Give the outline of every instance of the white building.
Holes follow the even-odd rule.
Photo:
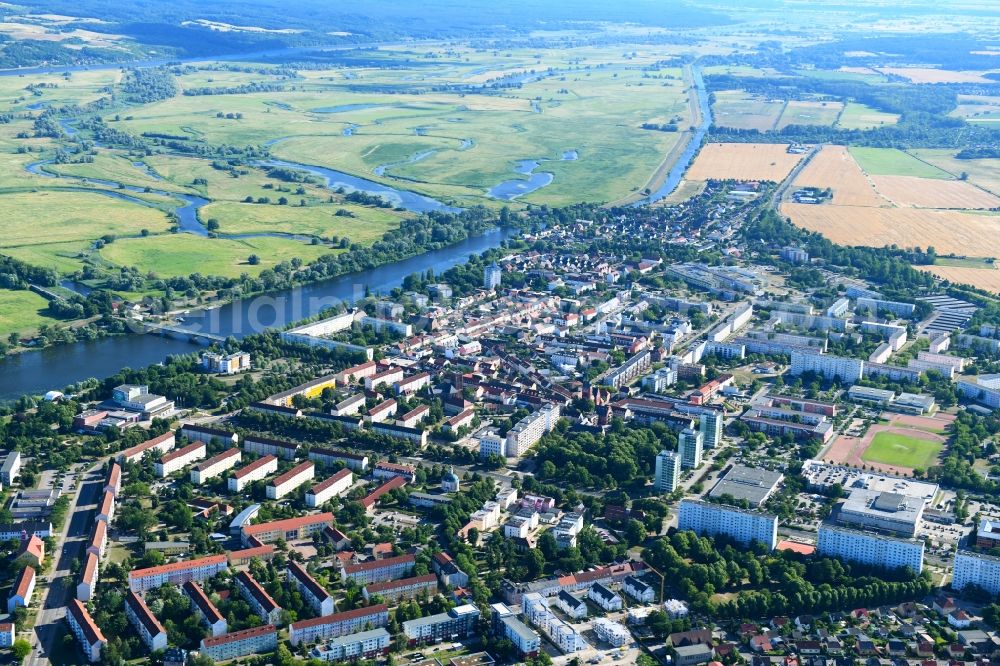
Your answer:
[[[704,440],[701,432],[693,430],[689,428],[685,428],[678,436],[678,451],[682,469],[695,469],[701,466],[703,452]]]
[[[603,618],[597,618],[593,624],[593,630],[599,639],[610,644],[616,648],[621,647],[627,643],[630,635],[626,627],[616,622]]]
[[[561,409],[555,404],[548,404],[532,414],[521,419],[507,434],[504,455],[509,458],[521,457],[529,448],[535,444],[547,433],[552,431],[559,419]]]
[[[323,616],[332,615],[335,610],[335,601],[328,591],[315,580],[301,564],[289,560],[287,571],[288,581],[296,587],[309,606],[317,616]]]
[[[813,372],[829,380],[839,378],[843,383],[852,384],[861,380],[865,364],[862,360],[831,355],[797,351],[793,351],[791,355],[791,365],[788,373],[794,376],[809,372]]]
[[[655,591],[652,586],[633,576],[630,576],[624,579],[622,588],[624,592],[640,603],[652,603],[655,599]]]
[[[488,290],[492,290],[500,286],[502,282],[502,269],[494,262],[484,269],[484,288]]]
[[[192,483],[199,485],[210,479],[220,475],[225,471],[233,467],[241,461],[241,453],[240,449],[235,447],[226,450],[193,468],[190,473]]]
[[[513,615],[509,615],[500,619],[504,637],[510,641],[522,657],[537,655],[541,648],[541,638],[538,633],[531,629],[520,620]]]
[[[354,483],[353,474],[350,469],[344,468],[325,480],[314,486],[306,492],[305,499],[307,507],[316,508],[322,505],[331,499],[340,495],[348,491]]]
[[[204,352],[201,357],[202,367],[208,372],[220,374],[235,374],[250,369],[251,365],[250,357],[249,353],[239,352],[225,354],[210,352]]]
[[[656,461],[654,481],[654,488],[657,493],[664,494],[672,493],[677,488],[681,474],[681,458],[677,453],[663,450],[657,456]]]
[[[95,623],[83,603],[75,599],[71,599],[68,603],[66,618],[71,631],[81,646],[89,663],[95,663],[101,660],[101,651],[107,641],[100,629]]]
[[[183,448],[166,454],[155,465],[155,472],[158,477],[164,478],[175,472],[180,470],[192,463],[205,457],[207,450],[204,442],[195,442]]]
[[[527,621],[540,630],[565,654],[572,654],[587,647],[587,643],[575,629],[558,618],[548,607],[548,601],[537,592],[532,592],[522,595],[522,612]]]
[[[310,656],[321,661],[332,662],[340,662],[374,658],[388,652],[391,644],[391,636],[385,628],[378,628],[346,635],[332,640],[325,644],[314,647],[310,652]]]
[[[623,607],[623,602],[620,596],[599,582],[595,582],[588,591],[588,598],[607,612],[620,611]]]
[[[556,603],[561,610],[568,616],[573,619],[579,620],[587,617],[588,611],[586,603],[570,594],[564,590],[560,590],[556,597]]]
[[[245,487],[254,482],[263,479],[277,471],[278,467],[278,460],[276,456],[272,455],[266,455],[243,467],[235,472],[233,476],[228,479],[228,489],[232,492],[241,492]]]
[[[724,421],[724,413],[716,410],[704,412],[700,415],[700,432],[703,438],[703,446],[707,449],[712,449],[720,445],[722,441],[722,437]]]
[[[906,566],[918,573],[922,571],[924,550],[924,542],[920,540],[893,537],[872,532],[866,532],[825,524],[820,525],[817,551],[820,555],[834,557],[891,570]]]
[[[680,504],[678,530],[692,530],[700,535],[725,535],[743,545],[748,545],[755,540],[773,550],[777,543],[777,516],[721,504],[716,504],[694,499],[683,499]]]
[[[994,595],[1000,594],[1000,558],[985,554],[964,550],[958,550],[955,556],[953,574],[952,587],[960,591],[969,586],[974,586]]]
[[[126,593],[125,604],[125,613],[131,624],[135,627],[136,631],[151,652],[166,649],[168,640],[166,631],[150,610],[143,599],[132,591]]]
[[[269,499],[280,499],[308,481],[314,478],[315,474],[315,464],[311,461],[305,461],[283,474],[275,478],[266,488],[266,494]]]

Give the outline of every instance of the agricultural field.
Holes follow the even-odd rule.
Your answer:
[[[912,176],[882,175],[884,176],[872,176],[872,182],[881,195],[897,206],[923,208],[950,209],[989,209],[1000,207],[1000,197],[967,182],[956,180],[945,180],[938,178],[923,178]]]
[[[833,193],[831,204],[838,206],[867,206],[877,207],[890,205],[888,201],[879,195],[874,186],[861,169],[849,150],[843,146],[825,145],[800,172],[794,182],[797,187],[831,188]]]
[[[965,284],[996,293],[1000,293],[1000,271],[993,265],[977,262],[979,266],[961,266],[936,264],[931,266],[915,266],[915,268],[929,272],[941,278],[957,284]]]
[[[244,273],[254,276],[282,262],[298,258],[306,262],[337,251],[322,245],[313,245],[290,239],[264,237],[247,239],[204,238],[188,234],[177,234],[119,240],[101,249],[99,254],[104,260],[120,266],[132,266],[147,269],[162,277],[186,276],[197,273],[227,277],[238,277]],[[250,255],[256,255],[260,262],[255,265],[249,262]]]
[[[900,117],[896,114],[882,112],[857,102],[847,102],[835,125],[838,128],[848,130],[863,130],[888,125],[893,125],[897,123]]]
[[[789,125],[801,125],[832,126],[837,120],[844,108],[844,103],[836,101],[810,101],[790,100],[786,105],[776,125],[776,129],[780,130]]]
[[[686,175],[687,180],[702,181],[711,179],[724,180],[762,180],[778,182],[786,178],[793,168],[803,159],[804,155],[787,153],[788,144],[725,143],[709,143],[704,145]]]
[[[918,433],[908,434],[902,432],[882,431],[876,433],[861,458],[866,461],[885,464],[893,467],[912,469],[917,468],[926,469],[935,463],[943,447],[943,443],[918,436]]]
[[[964,95],[959,93],[957,107],[948,115],[965,119],[970,122],[982,122],[987,123],[1000,121],[1000,97],[994,96]]]
[[[754,129],[763,131],[773,129],[781,116],[785,105],[782,100],[769,100],[740,91],[716,91],[712,112],[713,121],[717,126],[738,129]]]
[[[0,289],[0,339],[6,340],[9,334],[14,333],[25,334],[36,330],[42,325],[55,323],[55,320],[45,315],[44,311],[48,303],[45,298],[33,292],[25,290],[14,290]]]
[[[941,169],[920,160],[906,152],[897,149],[854,147],[849,150],[862,169],[871,176],[908,176],[933,179],[948,179],[952,176]]]
[[[202,209],[201,214],[206,220],[213,219],[219,223],[219,232],[223,234],[276,233],[305,235],[327,238],[349,238],[351,242],[366,245],[381,239],[387,231],[398,227],[403,215],[390,209],[375,208],[349,204],[338,204],[318,207],[282,206],[224,202],[210,203]]]
[[[994,83],[989,79],[984,77],[978,72],[964,72],[930,68],[912,67],[887,67],[878,69],[882,74],[899,76],[914,83],[923,84],[956,83]]]
[[[919,159],[947,172],[956,178],[961,178],[963,173],[968,182],[1000,196],[1000,159],[976,159],[968,160],[955,158],[955,150],[941,149],[916,149],[908,151]]]

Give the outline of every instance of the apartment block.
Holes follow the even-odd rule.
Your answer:
[[[95,623],[83,603],[75,599],[70,599],[67,605],[66,619],[72,633],[80,644],[89,663],[95,663],[101,660],[101,652],[107,641],[100,629]]]
[[[415,565],[415,558],[411,553],[379,560],[372,560],[356,564],[350,564],[344,565],[341,572],[344,580],[352,580],[357,583],[366,585],[372,583],[397,579],[411,574]]]
[[[214,441],[233,446],[238,445],[239,437],[236,433],[206,426],[191,424],[183,424],[180,429],[180,435],[192,442],[201,442],[208,444]]]
[[[236,575],[235,580],[241,595],[260,618],[266,623],[276,625],[280,622],[282,609],[253,576],[248,571],[241,571]]]
[[[155,473],[160,478],[164,478],[175,472],[179,471],[188,465],[205,457],[207,454],[206,444],[203,442],[195,442],[183,448],[166,454],[155,465]]]
[[[391,636],[387,630],[383,628],[371,629],[373,630],[359,632],[336,638],[323,645],[314,647],[310,652],[310,656],[321,661],[332,662],[353,661],[359,659],[374,659],[388,653],[391,645]]]
[[[253,537],[263,544],[272,543],[282,538],[287,542],[311,538],[313,533],[321,531],[327,526],[332,525],[334,514],[327,512],[305,516],[280,520],[254,525],[250,525],[242,527],[242,540],[244,546],[250,546],[249,539]]]
[[[183,584],[182,589],[191,602],[192,609],[197,613],[201,620],[210,629],[212,637],[218,637],[228,632],[228,625],[226,620],[201,587],[193,581],[189,581]]]
[[[332,615],[335,609],[335,601],[328,591],[315,580],[302,565],[294,561],[289,561],[287,572],[288,581],[295,586],[315,614],[319,616]]]
[[[678,437],[678,452],[680,459],[682,469],[695,469],[701,466],[703,453],[704,440],[701,432],[687,428],[682,430]]]
[[[1000,558],[985,554],[959,549],[955,555],[953,574],[952,587],[960,591],[970,586],[974,586],[987,592],[991,595],[997,595],[1000,591]]]
[[[256,481],[262,480],[273,473],[277,472],[278,466],[278,460],[276,456],[272,455],[266,455],[239,469],[228,480],[228,489],[232,492],[240,492],[247,486]]]
[[[321,465],[326,466],[334,466],[338,464],[342,464],[356,473],[364,473],[367,469],[369,465],[369,459],[367,455],[333,449],[318,447],[313,447],[308,454],[308,458]]]
[[[407,621],[403,623],[403,633],[409,646],[413,646],[431,643],[446,639],[461,639],[473,634],[480,614],[479,609],[471,603],[453,608],[447,612]]]
[[[791,363],[789,374],[795,376],[808,372],[813,372],[829,380],[839,379],[842,383],[851,384],[861,380],[864,368],[864,362],[858,359],[848,358],[825,354],[821,354],[793,351],[791,355]]]
[[[13,613],[17,607],[26,607],[30,605],[32,596],[36,585],[36,571],[34,567],[27,566],[17,574],[14,580],[8,600],[7,607],[7,613]]]
[[[241,453],[239,448],[230,448],[214,456],[208,460],[194,467],[190,473],[191,482],[197,485],[203,484],[210,479],[220,475],[240,462],[241,458]]]
[[[320,483],[315,485],[305,493],[305,499],[306,505],[311,508],[316,508],[321,506],[333,498],[347,492],[352,486],[354,482],[353,475],[350,469],[345,468],[337,472],[333,475]]]
[[[168,641],[166,631],[150,610],[142,598],[130,591],[125,596],[125,615],[135,628],[137,633],[151,652],[158,650],[166,649]]]
[[[269,499],[280,499],[315,477],[315,464],[311,461],[305,461],[283,474],[275,478],[266,488],[266,494]]]
[[[91,600],[96,590],[96,586],[99,578],[99,556],[93,553],[88,553],[85,558],[80,581],[77,586],[76,591],[76,599],[85,602]]]
[[[117,457],[118,462],[122,464],[126,462],[139,462],[146,453],[153,452],[167,453],[175,447],[176,443],[176,436],[172,431],[165,434],[152,438],[119,453]]]
[[[129,573],[129,587],[133,592],[140,593],[159,587],[165,584],[181,585],[188,581],[202,581],[212,577],[228,569],[227,557],[223,553],[194,559],[171,563],[159,566],[135,570]]]
[[[375,628],[385,627],[388,623],[388,607],[383,604],[374,606],[359,608],[335,614],[292,623],[289,628],[289,640],[292,645],[306,644],[356,633],[370,627]]]
[[[273,625],[266,625],[229,633],[216,637],[210,637],[202,639],[199,652],[217,662],[224,661],[253,654],[272,652],[277,649],[277,628]]]
[[[393,603],[403,599],[412,599],[422,596],[431,596],[437,592],[437,577],[433,574],[369,584],[363,588],[363,595],[367,602],[374,596],[378,596],[388,603]]]
[[[672,493],[677,488],[681,475],[681,458],[677,453],[663,450],[656,457],[654,481],[654,488],[657,493],[664,494]]]
[[[906,566],[918,574],[923,567],[924,541],[907,538],[899,538],[873,532],[867,532],[825,524],[820,525],[817,551],[820,555],[838,558],[890,570]]]
[[[720,504],[716,504],[694,499],[683,499],[680,504],[678,530],[690,530],[702,536],[724,535],[743,545],[748,545],[754,541],[760,542],[773,550],[777,543],[777,516],[756,511]]]
[[[298,445],[294,443],[275,439],[257,435],[252,435],[245,438],[243,447],[246,452],[261,456],[273,455],[284,460],[293,460],[297,457],[298,449]]]

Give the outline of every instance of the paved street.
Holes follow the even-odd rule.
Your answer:
[[[24,662],[27,666],[42,666],[49,663],[49,657],[61,633],[67,603],[75,594],[75,581],[71,571],[74,560],[83,558],[93,516],[100,498],[103,480],[102,468],[105,461],[101,460],[84,472],[78,472],[82,475],[81,483],[77,486],[62,533],[57,538],[57,548],[51,555],[56,561],[55,570],[51,573],[49,584],[40,589],[41,606],[36,618],[32,652]]]

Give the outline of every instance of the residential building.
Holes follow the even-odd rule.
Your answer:
[[[994,596],[1000,593],[1000,558],[988,554],[978,553],[963,549],[959,549],[956,553],[954,561],[952,587],[960,591],[970,586],[986,591],[989,595]]]
[[[364,473],[367,469],[369,465],[369,459],[367,455],[338,450],[319,447],[312,447],[307,457],[320,465],[327,466],[335,466],[341,463],[356,473]]]
[[[588,591],[588,598],[607,612],[611,612],[621,610],[623,606],[623,602],[620,596],[601,583],[595,583]]]
[[[629,640],[630,634],[625,626],[604,618],[597,618],[593,624],[594,632],[601,641],[606,642],[616,648],[622,647]]]
[[[536,412],[523,418],[506,435],[504,455],[509,458],[521,457],[547,433],[552,431],[559,419],[560,409],[557,404],[547,404]]]
[[[315,464],[311,461],[306,461],[299,464],[290,470],[272,480],[272,482],[266,486],[266,494],[269,499],[277,500],[283,497],[308,481],[314,478],[315,472]]]
[[[281,459],[288,460],[293,460],[297,457],[298,451],[298,445],[294,443],[256,435],[252,435],[245,438],[243,447],[246,452],[261,456],[273,455]]]
[[[243,352],[237,352],[226,354],[210,352],[203,352],[201,358],[201,363],[203,368],[208,372],[213,373],[230,375],[249,370],[251,366],[251,362],[249,353]]]
[[[405,486],[407,482],[405,478],[401,476],[397,476],[386,481],[372,491],[360,501],[362,505],[368,513],[373,512],[379,499],[393,490],[401,488]]]
[[[808,372],[813,372],[829,380],[839,379],[846,384],[853,384],[862,378],[864,367],[864,362],[858,359],[842,357],[826,354],[818,354],[809,352],[793,351],[791,355],[791,365],[788,374],[795,376]]]
[[[915,573],[922,572],[924,549],[924,544],[922,540],[894,537],[879,533],[862,531],[826,524],[820,525],[817,551],[820,555],[839,558],[889,570],[908,567]]]
[[[130,590],[125,596],[125,613],[131,624],[135,627],[136,631],[151,652],[166,649],[167,645],[167,635],[164,628],[150,610],[143,599]]]
[[[454,588],[467,586],[469,582],[469,576],[458,567],[454,560],[449,554],[442,551],[435,554],[431,562],[432,568],[439,577],[443,585]]]
[[[195,442],[183,448],[163,455],[160,461],[155,464],[155,473],[160,478],[164,478],[182,469],[192,463],[205,457],[207,452],[206,446],[204,442]]]
[[[191,580],[200,582],[228,569],[227,558],[225,554],[217,554],[189,560],[165,564],[160,566],[134,570],[129,573],[129,588],[134,592],[141,593],[167,584],[180,585]]]
[[[707,449],[712,449],[720,445],[722,441],[723,429],[725,414],[721,411],[715,410],[711,410],[702,413],[700,416],[700,432],[703,438],[703,446]]]
[[[398,405],[396,400],[390,398],[375,406],[370,409],[365,419],[370,423],[380,423],[385,421],[397,413]]]
[[[363,589],[363,594],[366,601],[370,601],[372,597],[380,597],[387,603],[393,603],[403,599],[414,599],[422,596],[431,597],[437,590],[437,577],[433,574],[367,584]]]
[[[241,453],[239,448],[230,448],[214,456],[208,460],[194,467],[190,473],[191,482],[197,485],[203,484],[210,479],[220,475],[240,462],[241,458]]]
[[[119,463],[140,461],[145,454],[151,452],[167,453],[175,447],[176,443],[176,436],[172,431],[165,434],[152,438],[121,452],[116,456]]]
[[[101,500],[98,504],[95,520],[109,523],[113,520],[115,507],[115,497],[113,493],[106,491],[101,495]]]
[[[343,566],[341,573],[344,580],[352,580],[359,584],[368,584],[397,579],[411,574],[415,565],[415,558],[411,553],[378,560],[372,560],[355,564],[347,564]]]
[[[391,636],[385,628],[376,628],[339,637],[319,646],[314,647],[310,652],[310,656],[321,661],[332,662],[352,661],[360,659],[375,659],[388,653],[391,645]]]
[[[638,602],[643,603],[652,603],[655,599],[655,591],[653,587],[635,576],[628,576],[623,582],[622,590]]]
[[[589,613],[585,602],[563,590],[560,590],[556,597],[556,603],[563,612],[571,618],[576,620],[585,619]]]
[[[743,545],[748,545],[756,540],[773,550],[777,543],[777,516],[756,511],[693,499],[683,499],[680,504],[678,529],[693,531],[700,535],[714,536],[723,535]]]
[[[1000,547],[1000,521],[992,518],[981,519],[976,532],[975,545],[980,548],[989,549]]]
[[[15,450],[6,452],[3,457],[3,462],[0,466],[0,479],[4,485],[8,486],[14,483],[19,475],[22,463],[21,453]]]
[[[16,638],[16,628],[14,623],[8,623],[0,623],[0,648],[11,648]]]
[[[117,499],[121,486],[121,477],[122,467],[116,462],[112,462],[107,468],[105,472],[103,492],[111,492]]]
[[[77,586],[76,593],[76,599],[85,602],[91,600],[96,590],[96,585],[99,578],[99,556],[93,552],[88,552],[85,558],[80,581]]]
[[[680,459],[682,469],[695,469],[701,466],[702,462],[703,448],[704,443],[702,433],[686,427],[678,436],[678,452]]]
[[[474,633],[476,624],[480,615],[479,609],[470,603],[452,609],[446,612],[403,622],[403,633],[409,646],[413,646],[436,642],[445,639],[459,639],[464,638]]]
[[[315,580],[302,565],[294,561],[289,561],[287,571],[288,581],[293,584],[316,615],[321,616],[331,615],[335,610],[335,601],[328,591]]]
[[[100,557],[104,557],[107,540],[107,522],[100,520],[96,520],[92,529],[86,552],[95,554]]]
[[[414,481],[416,473],[416,468],[410,465],[397,464],[385,461],[381,461],[374,466],[372,474],[373,478],[383,480],[398,477],[404,477],[409,483]]]
[[[344,636],[362,631],[369,627],[378,628],[388,626],[388,607],[383,604],[365,607],[292,623],[289,627],[289,640],[293,647],[304,643],[308,644],[323,640]]]
[[[326,527],[332,525],[333,519],[333,514],[328,512],[268,522],[255,525],[250,525],[242,527],[242,538],[244,546],[250,545],[248,540],[252,537],[264,544],[273,542],[282,539],[288,542],[296,541],[310,538],[313,533],[321,531]]]
[[[80,644],[89,663],[95,663],[101,660],[101,652],[107,641],[100,629],[95,623],[83,603],[76,599],[70,599],[67,605],[66,619],[72,633]]]
[[[200,646],[200,653],[216,662],[229,660],[253,654],[266,653],[272,652],[277,649],[277,628],[273,625],[264,625],[256,627],[228,633],[215,637],[209,637],[202,639]]]
[[[232,446],[238,445],[239,437],[236,433],[223,430],[202,425],[188,424],[182,424],[179,432],[181,436],[192,442],[202,442],[206,444],[217,442]]]
[[[431,380],[431,375],[427,372],[421,372],[395,382],[393,386],[394,390],[397,395],[406,395],[416,393],[430,384]]]
[[[500,619],[503,637],[511,642],[521,658],[528,658],[537,656],[541,648],[541,638],[538,633],[531,629],[520,620],[513,615],[509,615]]]
[[[198,615],[203,623],[208,627],[213,637],[218,637],[228,632],[228,622],[201,587],[193,581],[187,581],[182,585],[182,590],[190,599],[192,608]]]
[[[311,508],[318,508],[330,500],[350,490],[354,482],[353,475],[350,469],[345,468],[340,470],[325,480],[315,485],[305,493],[305,499],[306,505]]]
[[[701,642],[696,644],[679,646],[673,648],[675,655],[674,662],[675,666],[694,666],[708,662],[713,658],[713,648]]]
[[[236,575],[235,580],[241,595],[247,602],[256,614],[266,623],[276,625],[280,622],[282,609],[268,593],[248,571],[241,571]]]
[[[496,289],[497,287],[501,286],[503,271],[495,262],[484,268],[484,280],[483,285],[485,289],[490,290]]]
[[[654,481],[653,485],[656,492],[662,494],[668,494],[674,492],[678,485],[681,475],[681,457],[675,452],[663,450],[657,456],[656,461]]]
[[[524,595],[521,600],[522,613],[528,622],[539,629],[564,653],[571,654],[586,647],[586,643],[580,634],[572,627],[561,620],[549,609],[547,601],[538,592],[532,592]]]
[[[34,567],[26,566],[16,575],[8,598],[7,609],[7,613],[13,613],[17,607],[26,607],[30,605],[32,596],[36,585],[36,571]]]
[[[278,460],[276,456],[272,455],[266,455],[237,470],[228,480],[228,487],[229,491],[238,493],[252,483],[263,479],[277,471],[278,467]]]
[[[36,535],[31,535],[26,539],[21,541],[18,551],[14,558],[15,561],[20,561],[35,567],[40,568],[44,561],[45,549],[44,541]],[[102,521],[96,521],[100,525],[107,525]]]

